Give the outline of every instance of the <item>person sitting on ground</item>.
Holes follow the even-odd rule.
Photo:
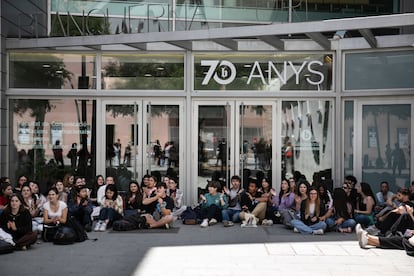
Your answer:
[[[56,186],[49,189],[47,198],[48,200],[44,203],[43,208],[43,219],[44,227],[50,226],[54,227],[60,224],[65,224],[67,221],[68,209],[66,203],[58,199],[59,194]],[[63,182],[62,185],[63,187]]]
[[[27,182],[22,186],[21,190],[21,194],[25,203],[25,205],[28,209],[32,217],[32,225],[33,229],[31,229],[35,232],[42,232],[42,228],[43,220],[41,216],[40,215],[40,210],[37,198],[33,195],[30,186],[29,182]]]
[[[220,182],[216,181],[211,181],[208,185],[208,193],[200,195],[201,205],[201,214],[200,214],[202,221],[200,226],[205,227],[216,224],[217,222],[222,221],[222,209],[227,208],[227,199],[224,195],[224,191],[223,193],[218,192],[221,188]]]
[[[16,185],[14,189],[13,188],[13,193],[20,193],[21,195],[21,190],[23,185],[28,181],[27,177],[24,175],[22,175],[18,177],[18,180]]]
[[[157,192],[156,194],[157,189],[156,186],[157,180],[155,176],[149,176],[148,180],[147,180],[145,188],[143,188],[143,195],[142,210],[146,213],[152,215],[156,208],[158,198],[157,197]]]
[[[9,201],[9,198],[10,196],[13,192],[12,186],[10,183],[6,182],[2,182],[0,188],[0,213],[5,209]]]
[[[338,188],[334,189],[333,196],[333,216],[326,219],[326,221],[328,228],[342,233],[351,233],[355,227],[356,222],[353,218],[353,211],[352,204],[347,201],[347,195],[345,190],[349,189],[348,185],[344,184],[343,188]]]
[[[167,190],[167,194],[174,202],[174,206],[172,214],[174,219],[176,221],[187,208],[187,206],[183,205],[183,192],[182,190],[178,188],[178,179],[175,177],[170,176],[172,177],[168,177],[168,183],[164,182],[165,183],[166,183],[168,188]],[[163,181],[166,181],[165,177]]]
[[[226,195],[228,199],[228,203],[227,208],[222,208],[222,219],[224,227],[231,227],[235,223],[240,221],[239,215],[241,211],[240,199],[240,195],[245,191],[241,186],[241,180],[238,175],[234,175],[231,179],[231,189],[229,189],[224,185],[223,190]]]
[[[382,216],[378,218],[375,224],[365,229],[371,234],[376,235],[380,234],[384,235],[390,230],[393,225],[399,218],[401,214],[397,211],[400,206],[407,205],[413,207],[414,205],[413,203],[409,201],[410,191],[406,188],[400,188],[396,195],[397,203],[393,204],[391,212],[390,210]]]
[[[273,225],[273,224],[276,219],[274,212],[275,211],[273,206],[274,206],[273,198],[276,194],[276,190],[272,188],[271,182],[268,178],[264,177],[261,182],[261,186],[258,190],[262,193],[262,197],[267,197],[267,204],[266,208],[265,217],[262,221],[262,225],[266,225],[269,226]]]
[[[363,230],[361,225],[357,224],[355,229],[356,229],[357,238],[359,243],[359,246],[364,249],[368,249],[368,246],[373,246],[378,248],[387,249],[398,249],[405,250],[412,256],[414,256],[414,227],[413,220],[414,222],[413,207],[406,205],[398,208],[398,209],[403,210],[404,214],[408,217],[411,222],[410,228],[406,228],[403,234],[397,233],[393,233],[389,236],[385,237],[370,235],[367,231]],[[399,227],[395,227],[401,229],[404,227]]]
[[[99,188],[103,186],[105,183],[104,177],[101,175],[97,175],[94,183],[89,197],[94,207],[95,206],[99,206],[98,199],[98,192]],[[102,195],[103,197],[103,194]]]
[[[357,183],[357,180],[355,176],[351,175],[347,175],[345,178],[344,183],[350,186],[350,191],[347,193],[349,198],[348,201],[349,202],[353,205],[354,210],[356,209],[358,194],[356,187]]]
[[[43,209],[43,204],[47,201],[46,197],[41,193],[40,194],[40,190],[39,183],[35,181],[30,181],[29,184],[33,195],[36,199],[37,204],[41,214]]]
[[[382,181],[380,184],[380,191],[376,193],[376,203],[375,209],[376,213],[377,213],[387,206],[387,202],[390,198],[394,196],[394,194],[393,192],[389,190],[389,183],[386,181]]]
[[[174,219],[172,213],[174,207],[174,203],[173,199],[166,194],[167,186],[164,182],[161,182],[156,184],[156,194],[155,198],[157,198],[156,203],[156,209],[153,215],[147,214],[141,215],[146,218],[146,222],[149,228],[170,228],[171,224],[172,224]]]
[[[56,181],[53,186],[57,189],[58,193],[58,200],[60,200],[66,203],[67,203],[68,199],[68,194],[65,190],[65,188],[63,182],[60,180],[56,180]]]
[[[302,180],[298,185],[297,193],[296,194],[294,200],[294,208],[292,209],[282,209],[280,213],[281,215],[281,220],[284,225],[288,228],[293,230],[293,227],[291,223],[291,220],[296,219],[300,219],[301,203],[308,198],[309,183],[305,180]]]
[[[294,231],[299,233],[306,234],[323,235],[327,227],[325,220],[330,216],[325,209],[325,205],[321,203],[318,192],[317,188],[312,186],[309,190],[308,198],[301,202],[301,219],[295,219],[291,221],[292,226],[294,227]]]
[[[321,203],[325,205],[325,208],[326,210],[334,208],[333,207],[333,200],[332,196],[330,192],[327,188],[327,185],[323,182],[317,186],[319,194],[319,197],[321,201]]]
[[[289,210],[293,210],[295,207],[295,193],[291,190],[290,183],[285,179],[281,180],[281,185],[279,193],[275,196],[273,196],[273,209],[276,213],[275,217],[280,217],[280,222],[282,222],[282,213],[286,212]]]
[[[111,176],[107,176],[105,180],[105,184],[100,186],[97,191],[97,202],[101,207],[101,203],[102,201],[105,196],[106,188],[109,185],[115,185],[115,182],[113,177]]]
[[[374,207],[376,204],[375,197],[369,184],[365,182],[361,182],[360,184],[356,185],[356,188],[359,196],[357,202],[356,209],[354,210],[355,218],[356,222],[361,224],[365,228],[373,224],[374,224]]]
[[[107,227],[110,227],[114,221],[123,218],[123,202],[122,198],[118,193],[117,189],[115,185],[107,185],[105,192],[105,196],[101,202],[101,209],[99,215],[99,220],[95,226],[94,231],[106,231]]]
[[[262,193],[258,191],[258,185],[255,179],[249,177],[248,184],[248,190],[241,194],[241,200],[240,205],[241,203],[242,210],[239,215],[240,218],[243,222],[241,226],[244,227],[248,227],[252,226],[255,227],[259,222],[265,218],[266,208],[267,206],[268,196],[262,197]]]
[[[139,186],[138,182],[134,180],[130,180],[129,187],[126,195],[124,201],[125,206],[124,207],[124,216],[127,217],[131,215],[138,214],[140,214],[142,205],[143,195],[140,187]]]
[[[76,219],[79,223],[81,225],[84,227],[85,231],[90,232],[92,227],[92,221],[91,216],[93,209],[92,203],[88,197],[88,190],[85,185],[78,185],[73,188],[71,192],[72,197],[69,198],[68,203],[68,213],[69,217]]]
[[[19,194],[12,194],[9,199],[9,203],[4,210],[0,215],[0,228],[11,235],[15,244],[17,248],[25,250],[37,241],[37,232],[32,231],[32,217],[24,201],[23,197]]]

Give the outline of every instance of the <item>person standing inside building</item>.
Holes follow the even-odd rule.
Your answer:
[[[56,164],[62,168],[64,167],[63,154],[63,150],[61,145],[60,144],[60,140],[56,140],[54,145],[53,146],[52,150],[54,155],[54,158],[56,162]]]
[[[77,164],[77,143],[72,143],[71,148],[68,153],[67,156],[68,159],[69,157],[71,164],[71,168],[74,169],[76,168]]]

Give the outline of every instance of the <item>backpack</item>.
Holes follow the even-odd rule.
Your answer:
[[[53,239],[53,242],[54,244],[63,245],[73,244],[76,240],[76,234],[73,228],[66,226],[59,226],[57,230]]]
[[[14,251],[14,246],[11,244],[5,241],[1,240],[0,241],[0,254],[4,254],[11,253]]]
[[[181,214],[181,217],[183,224],[192,225],[198,224],[197,223],[197,215],[196,211],[189,206],[188,206],[186,210]]]
[[[136,214],[129,216],[122,219],[114,222],[112,227],[114,231],[129,231],[137,229],[143,229],[147,228],[146,220],[145,216],[141,216],[140,214]]]

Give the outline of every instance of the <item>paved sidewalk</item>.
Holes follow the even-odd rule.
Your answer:
[[[396,275],[411,275],[414,270],[414,258],[407,256],[404,251],[374,249],[364,250],[359,248],[355,234],[328,233],[321,236],[303,235],[294,233],[280,225],[252,228],[240,228],[238,225],[230,228],[225,228],[220,224],[203,229],[198,226],[189,226],[178,223],[179,231],[169,231],[153,233],[132,232],[128,233],[89,233],[90,238],[98,238],[98,241],[87,241],[73,245],[61,246],[45,243],[37,244],[27,251],[19,251],[6,255],[0,255],[0,267],[1,275],[121,275],[186,275],[190,276],[205,275],[233,275],[237,276],[252,275],[287,275],[291,276],[302,275]]]

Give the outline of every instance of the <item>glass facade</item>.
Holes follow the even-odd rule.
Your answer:
[[[39,52],[11,52],[9,55],[9,88],[25,88],[60,89],[96,89],[96,74],[95,67],[96,57],[92,54],[59,53]]]
[[[194,90],[252,90],[273,91],[292,90],[311,91],[332,90],[332,74],[333,62],[332,55],[328,54],[287,53],[265,54],[243,54],[233,53],[231,54],[196,54],[194,58]]]
[[[408,89],[414,87],[414,58],[414,50],[408,50],[406,51],[367,52],[361,53],[349,53],[345,55],[345,73],[344,84],[345,90],[380,89]]]
[[[293,1],[290,8],[288,0],[230,0],[226,1],[212,0],[178,0],[175,5],[170,1],[165,0],[151,1],[83,1],[51,0],[51,36],[113,34],[126,33],[161,32],[180,30],[189,30],[219,28],[261,24],[268,24],[274,22],[298,22],[322,20],[337,18],[356,17],[377,14],[390,14],[399,12],[399,1],[383,0],[372,1],[364,0],[319,0]]]
[[[96,116],[96,102],[92,100],[54,98],[56,99],[22,99],[10,100],[10,128],[11,145],[9,153],[10,157],[10,177],[16,178],[20,175],[24,175],[29,179],[36,179],[45,184],[58,178],[62,179],[66,173],[74,173],[93,179],[96,171],[95,161],[96,145]]]
[[[102,89],[106,90],[117,89],[164,90],[184,90],[184,54],[104,54],[102,57],[102,67],[101,71],[102,77]]]

